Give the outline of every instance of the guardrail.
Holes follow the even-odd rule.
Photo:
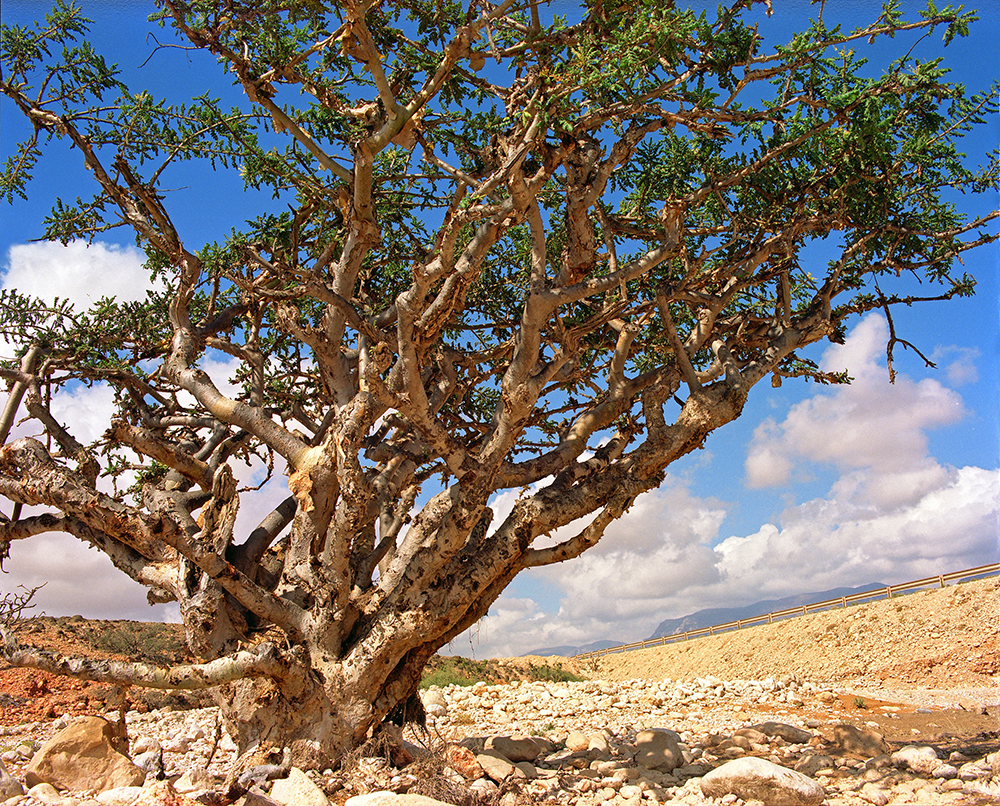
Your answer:
[[[943,588],[948,583],[1000,573],[1000,562],[977,567],[850,595],[772,612],[752,618],[742,619],[691,631],[631,643],[575,655],[573,659],[584,659],[600,657],[605,655],[659,646],[678,641],[713,635],[729,631],[762,624],[837,607],[846,607],[852,604],[892,597],[897,594],[937,585]]]

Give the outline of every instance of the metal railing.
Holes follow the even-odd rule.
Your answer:
[[[852,604],[892,597],[897,594],[937,585],[943,588],[948,583],[1000,573],[1000,562],[886,587],[768,613],[760,616],[733,621],[709,627],[631,643],[575,655],[574,659],[584,659],[600,657],[605,655],[659,646],[674,642],[712,635],[762,624],[770,624],[777,620],[803,615],[836,607],[846,607]]]

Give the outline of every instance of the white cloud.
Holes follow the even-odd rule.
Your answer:
[[[743,537],[731,537],[718,545],[719,568],[733,597],[747,601],[839,586],[854,586],[876,581],[894,583],[992,562],[998,555],[997,523],[1000,516],[1000,475],[995,471],[968,467],[934,473],[934,484],[925,484],[923,493],[892,507],[867,492],[876,478],[871,470],[853,471],[837,482],[826,497],[809,501],[782,512],[780,526],[765,523],[757,533]]]
[[[933,378],[915,381],[904,375],[898,375],[894,384],[888,384],[884,366],[879,366],[878,355],[883,353],[888,333],[884,320],[875,314],[861,320],[843,347],[837,344],[826,351],[821,364],[824,370],[848,369],[855,382],[813,396],[794,405],[780,424],[769,418],[756,429],[745,463],[747,484],[751,489],[788,483],[801,461],[830,463],[842,471],[865,466],[881,472],[909,473],[927,460],[927,429],[953,424],[965,415],[962,398]]]
[[[17,586],[22,585],[29,589],[44,584],[32,601],[38,606],[27,614],[59,616],[80,614],[87,618],[130,619],[149,621],[179,621],[179,612],[175,604],[150,606],[146,599],[146,589],[133,581],[113,566],[105,555],[66,533],[50,533],[12,542],[9,559],[3,564],[6,572],[0,579],[0,592],[5,593],[23,593]]]
[[[133,246],[121,246],[97,242],[88,245],[85,241],[74,241],[64,246],[59,242],[45,241],[11,246],[7,258],[7,266],[3,279],[3,288],[51,301],[55,297],[71,300],[78,308],[84,308],[106,296],[114,296],[120,301],[135,301],[145,299],[146,292],[152,288],[149,278],[149,271],[143,268],[144,254]]]
[[[979,380],[979,375],[976,361],[981,355],[979,348],[960,347],[952,345],[939,347],[933,351],[931,358],[937,365],[942,365],[950,384],[954,386],[959,386]]]

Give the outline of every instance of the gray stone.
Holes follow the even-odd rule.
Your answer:
[[[514,773],[515,767],[511,762],[496,751],[487,749],[476,756],[476,759],[488,777],[497,782],[500,783]]]
[[[525,761],[515,763],[515,770],[520,772],[523,777],[529,780],[532,780],[538,777],[537,769],[535,767],[531,762]]]
[[[811,732],[785,723],[770,721],[752,726],[752,728],[770,737],[779,737],[787,742],[795,744],[803,744],[808,742],[814,736]]]
[[[766,734],[754,728],[744,728],[734,731],[733,738],[738,737],[744,738],[749,742],[755,744],[765,744],[768,738]]]
[[[798,772],[811,777],[815,775],[820,769],[831,769],[836,766],[832,757],[824,754],[810,754],[802,758],[795,764],[794,769]]]
[[[450,805],[430,797],[414,794],[399,794],[389,791],[382,791],[351,797],[345,802],[345,806],[448,806]]]
[[[493,736],[486,741],[486,749],[492,749],[510,761],[515,763],[524,761],[533,762],[544,751],[549,749],[548,745],[542,740],[524,736]]]
[[[851,724],[844,723],[835,726],[833,730],[834,740],[846,752],[869,758],[873,758],[887,753],[890,749],[881,734],[873,730],[860,729]]]
[[[681,766],[685,763],[682,751],[676,738],[676,734],[671,731],[659,729],[641,731],[637,734],[635,743],[636,751],[635,762],[645,768],[669,772]]]
[[[23,795],[24,789],[20,782],[11,775],[4,764],[0,760],[0,799],[5,800]]]
[[[126,786],[107,790],[97,795],[96,800],[103,806],[130,806],[142,792],[142,787],[138,786]]]
[[[78,802],[76,799],[63,796],[59,794],[55,787],[44,781],[33,786],[28,790],[27,795],[37,801],[48,806],[75,806]]]
[[[591,754],[596,755],[600,758],[604,759],[610,757],[611,750],[607,737],[602,733],[589,734],[587,749]]]
[[[857,793],[863,799],[874,806],[886,806],[889,799],[889,794],[882,787],[870,782],[864,785]]]
[[[428,716],[439,717],[448,714],[448,705],[444,694],[439,690],[428,690],[421,693],[421,699],[425,712]]]
[[[162,776],[164,769],[163,764],[162,751],[158,750],[150,750],[150,751],[133,755],[132,761],[135,765],[147,773],[158,777]]]
[[[730,761],[710,772],[701,779],[701,790],[706,797],[721,798],[727,795],[734,795],[745,800],[759,800],[770,806],[820,806],[825,798],[825,791],[817,782],[802,774],[762,759],[749,757]]]
[[[236,806],[282,806],[261,791],[258,787],[255,786],[245,794],[241,799],[236,802]]]
[[[213,789],[213,780],[207,769],[200,767],[194,767],[186,771],[173,783],[174,789],[178,792],[187,794],[207,791]]]
[[[161,743],[154,738],[146,736],[138,737],[131,745],[130,750],[133,757],[149,752],[162,750]]]

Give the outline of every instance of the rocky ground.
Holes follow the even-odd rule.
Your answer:
[[[362,806],[373,791],[407,792],[384,800],[368,798],[367,805],[418,803],[417,794],[456,804],[558,803],[585,806],[719,805],[723,806],[951,804],[1000,803],[1000,658],[998,650],[1000,580],[993,578],[679,644],[607,657],[577,669],[591,679],[576,682],[514,681],[501,685],[433,687],[423,692],[429,730],[406,733],[414,763],[395,767],[371,748],[332,770],[305,775],[282,766],[280,757],[244,771],[245,806],[340,803]],[[80,781],[60,792],[44,783],[17,795],[32,766],[39,767],[39,746],[64,728],[82,730],[86,720],[76,714],[107,713],[107,695],[84,689],[52,690],[28,698],[22,689],[7,691],[12,670],[0,673],[10,714],[31,715],[30,722],[9,718],[0,732],[0,757],[10,775],[0,785],[19,806],[114,806],[120,804],[187,806],[225,803],[226,778],[236,760],[233,742],[218,725],[216,710],[179,702],[140,702],[126,715],[131,757],[154,774],[139,773],[131,786],[108,786],[102,793]],[[23,710],[26,702],[43,710],[43,718]],[[526,659],[519,663],[541,665],[555,660]]]

